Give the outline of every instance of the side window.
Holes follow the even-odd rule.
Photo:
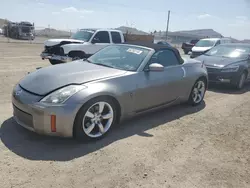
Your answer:
[[[222,41],[218,40],[215,45],[216,46],[220,44],[222,43],[220,42]]]
[[[122,41],[121,40],[121,36],[119,32],[111,32],[112,39],[113,43],[121,43]]]
[[[180,63],[177,58],[174,52],[170,50],[165,50],[157,52],[152,56],[151,63],[158,63],[164,66],[165,67],[177,65],[180,65]]]
[[[98,42],[95,43],[110,43],[110,39],[109,34],[107,31],[99,31],[94,37]]]

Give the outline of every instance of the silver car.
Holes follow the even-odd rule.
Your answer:
[[[183,61],[177,49],[171,47],[152,44],[147,45],[131,44],[118,44],[106,47],[87,59],[75,61],[70,63],[58,65],[42,68],[24,77],[13,89],[12,98],[14,117],[17,123],[26,128],[37,133],[55,136],[69,137],[73,136],[80,140],[101,138],[116,124],[122,120],[131,116],[151,110],[172,105],[179,103],[188,102],[192,105],[197,105],[202,102],[207,88],[207,72],[204,64],[196,60]]]

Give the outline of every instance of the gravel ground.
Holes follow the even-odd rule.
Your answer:
[[[82,144],[76,142],[72,139],[63,139],[40,136],[23,129],[13,121],[10,97],[12,88],[28,71],[33,71],[36,67],[49,66],[49,62],[40,60],[39,54],[43,48],[42,44],[0,43],[0,97],[0,135],[1,139],[0,146],[0,166],[1,188],[21,188],[36,187],[43,188],[54,187],[59,188],[66,187],[71,188],[94,187],[123,188],[132,187],[158,188],[162,187],[171,188],[206,188],[210,187],[229,188],[250,188],[250,84],[240,93],[227,87],[217,86],[210,87],[203,104],[197,107],[177,106],[156,112],[137,117],[118,126],[105,138],[97,142]]]

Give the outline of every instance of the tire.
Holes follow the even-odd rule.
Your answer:
[[[207,83],[205,79],[203,78],[201,78],[197,80],[192,88],[188,101],[188,105],[189,104],[193,106],[196,106],[200,104],[203,100],[206,92],[207,87]],[[203,85],[202,86],[202,87],[199,86]],[[198,88],[198,92],[197,90]]]
[[[184,54],[186,54],[187,55],[189,51],[184,50]]]
[[[69,52],[69,57],[71,57],[73,61],[81,59],[86,58],[86,54],[84,52],[72,51],[73,52]]]
[[[116,106],[113,100],[107,97],[97,97],[87,102],[79,111],[76,117],[74,124],[74,129],[73,133],[75,138],[80,141],[85,141],[98,140],[102,138],[107,135],[108,131],[109,132],[116,122],[117,116],[117,111]],[[95,115],[94,111],[97,110],[98,112],[98,105],[100,109],[100,103],[105,105],[104,106],[102,113],[98,115],[97,114]],[[101,129],[100,127],[100,122],[102,126],[103,125]],[[102,117],[103,118],[98,118],[98,116]]]
[[[50,63],[53,65],[64,63],[62,61],[49,59]]]
[[[247,78],[247,73],[245,72],[243,72],[240,76],[236,84],[236,89],[240,90],[243,89]]]

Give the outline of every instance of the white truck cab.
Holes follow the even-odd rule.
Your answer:
[[[108,29],[81,29],[71,36],[70,39],[50,39],[44,42],[44,50],[40,55],[42,59],[49,59],[51,64],[57,64],[67,62],[78,59],[86,58],[89,57],[101,49],[108,45],[118,43],[124,43],[124,36],[122,32],[118,30]]]
[[[229,38],[204,38],[206,39],[202,39],[198,41],[192,49],[192,54],[191,52],[190,58],[194,58],[201,55],[205,53],[215,46],[222,44],[229,43],[230,43],[233,41]]]

